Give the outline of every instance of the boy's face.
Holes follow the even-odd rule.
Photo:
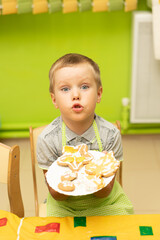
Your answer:
[[[94,71],[92,67],[87,63],[64,67],[56,71],[54,77],[55,81],[54,82],[54,93],[51,93],[52,100],[56,108],[59,108],[60,110],[63,121],[67,124],[67,121],[89,121],[90,119],[94,119],[94,114],[96,103],[99,103],[101,99],[102,87],[97,88],[97,85],[95,79]]]

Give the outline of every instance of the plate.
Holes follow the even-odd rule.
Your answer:
[[[63,194],[71,196],[79,196],[86,195],[94,193],[98,191],[103,188],[97,189],[95,184],[90,180],[87,179],[85,171],[85,164],[78,172],[78,176],[75,180],[71,181],[73,182],[75,186],[75,190],[70,192],[60,190],[58,187],[58,185],[61,181],[61,176],[65,174],[66,172],[71,171],[69,167],[67,167],[61,166],[57,164],[57,161],[55,161],[49,168],[46,175],[46,179],[50,187],[54,189],[56,191]],[[89,150],[88,152],[92,154],[94,157],[95,161],[99,159],[101,157],[105,155],[104,153],[97,151]],[[111,176],[106,178],[103,177],[104,183],[104,187],[108,185],[111,181],[113,179],[114,175]]]

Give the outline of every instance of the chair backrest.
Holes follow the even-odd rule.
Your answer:
[[[31,155],[32,167],[33,183],[34,192],[35,206],[35,215],[38,216],[39,216],[39,208],[38,191],[37,186],[36,169],[37,159],[36,155],[37,143],[37,139],[39,135],[43,130],[46,126],[41,126],[43,127],[33,128],[31,126],[29,130],[30,134],[30,141]]]
[[[120,184],[122,187],[122,162],[120,162],[120,166],[116,174],[116,179]],[[121,134],[121,128],[120,121],[118,120],[114,123],[113,123],[119,130]]]
[[[35,208],[35,215],[38,216],[39,216],[39,209],[38,192],[37,186],[36,171],[37,158],[36,155],[37,143],[37,139],[39,135],[43,130],[46,126],[47,125],[36,128],[32,128],[31,126],[29,130],[30,134],[30,140],[31,156],[32,166],[33,184],[34,190]],[[121,185],[122,187],[122,162],[121,162],[119,170],[118,170],[116,175],[116,179]],[[119,122],[118,120],[114,123],[113,123],[120,131],[121,132],[120,120]]]
[[[12,147],[10,147],[4,144],[0,143],[0,182],[3,183],[7,184],[8,196],[10,207],[10,212],[14,213],[15,214],[19,217],[24,217],[24,209],[21,192],[20,185],[19,171],[20,167],[20,150],[18,145],[16,145]]]

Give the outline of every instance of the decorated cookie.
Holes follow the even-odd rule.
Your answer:
[[[93,186],[95,189],[95,190],[103,188],[105,186],[104,179],[93,175],[88,175],[87,178],[89,181],[89,182],[88,186],[86,186],[89,191]]]
[[[87,164],[89,160],[90,162],[93,158],[93,155],[92,154],[88,152],[88,146],[86,144],[82,144],[78,146],[78,149],[82,157],[86,158],[85,159],[84,162],[85,160]]]
[[[79,171],[80,168],[87,164],[93,159],[93,155],[88,152],[88,148],[87,145],[83,144],[80,145],[75,147],[71,146],[67,146],[63,147],[63,155],[57,159],[57,164],[63,166],[67,166],[73,171]]]
[[[63,181],[58,184],[58,188],[63,191],[69,191],[67,192],[74,191],[75,190],[75,186],[73,182],[69,181]]]
[[[78,174],[77,172],[68,171],[64,173],[65,174],[61,176],[61,181],[71,181],[77,178]]]
[[[63,147],[62,152],[64,154],[70,153],[68,154],[70,154],[78,152],[78,148],[73,146],[67,146],[67,145]]]
[[[94,175],[98,177],[108,177],[114,175],[115,173],[118,169],[120,165],[120,162],[115,159],[112,151],[106,154],[95,162],[94,161],[89,163],[85,168],[86,173],[90,175]]]

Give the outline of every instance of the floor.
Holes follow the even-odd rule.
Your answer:
[[[124,154],[123,171],[123,187],[125,192],[128,196],[133,204],[135,212],[135,214],[160,213],[160,191],[159,187],[160,179],[160,135],[127,135],[122,137]],[[25,216],[35,216],[34,207],[34,202],[33,187],[31,167],[31,161],[30,146],[29,139],[6,139],[0,141],[11,146],[17,144],[20,146],[21,153],[20,172],[20,176],[22,192],[23,199],[25,210]],[[38,182],[40,186],[39,192],[39,196],[40,202],[44,200],[47,194],[47,190],[41,170],[37,168]],[[1,209],[9,211],[9,204],[6,198],[2,197],[4,199],[0,198],[0,207]],[[6,189],[4,185],[0,185],[1,191],[1,196],[4,196]]]

